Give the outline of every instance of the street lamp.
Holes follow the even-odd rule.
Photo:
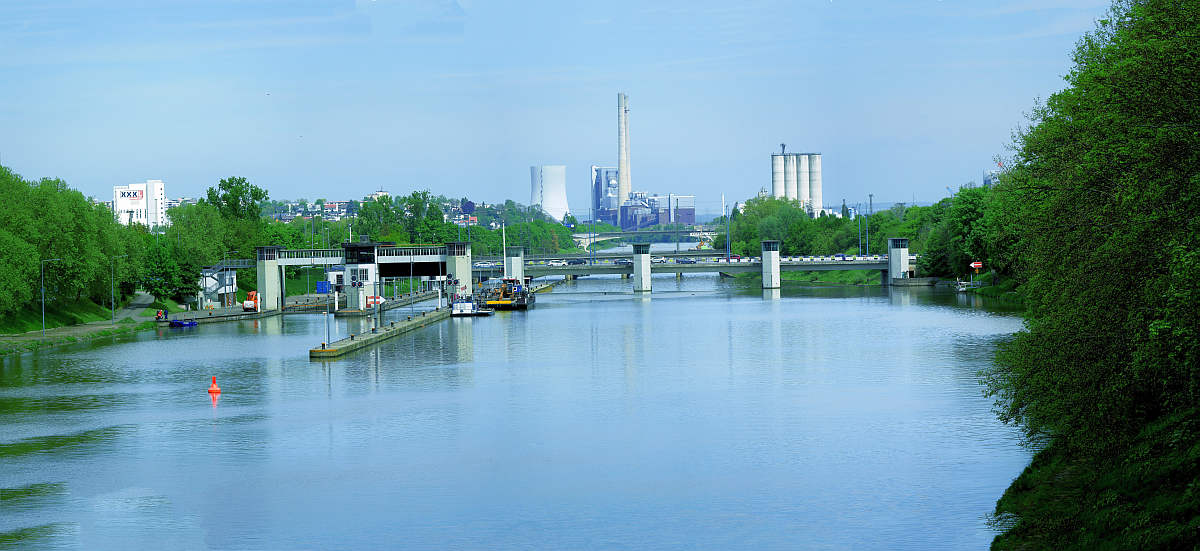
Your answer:
[[[110,305],[112,316],[112,324],[115,325],[115,260],[119,258],[123,258],[128,256],[128,254],[115,256],[110,257],[111,264],[110,275]]]
[[[44,266],[46,262],[58,261],[62,258],[53,258],[51,259],[47,259],[41,260],[40,270],[41,278],[41,291],[42,313],[42,336],[45,337],[45,299],[44,276]]]

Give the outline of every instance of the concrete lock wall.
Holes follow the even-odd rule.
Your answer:
[[[257,262],[256,276],[260,311],[276,310],[280,308],[281,294],[281,270],[276,260],[261,260]]]
[[[779,241],[763,241],[761,258],[762,262],[762,289],[779,289],[781,280],[780,273],[780,255],[779,251],[780,245]]]
[[[633,275],[634,291],[641,292],[648,292],[652,290],[651,275],[651,258],[649,252],[649,244],[634,244],[633,265]]]

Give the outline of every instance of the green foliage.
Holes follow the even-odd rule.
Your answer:
[[[60,180],[48,179],[37,181],[25,180],[7,168],[0,166],[0,200],[5,206],[0,212],[0,282],[4,291],[0,295],[0,315],[19,316],[41,298],[40,287],[41,260],[55,258],[62,259],[44,264],[47,311],[70,310],[72,304],[94,302],[107,304],[113,285],[120,296],[127,296],[133,292],[140,277],[146,228],[120,226],[107,208],[95,204]]]
[[[997,505],[997,517],[1007,531],[996,539],[995,548],[1149,549],[1191,547],[1200,531],[1195,489],[1200,473],[1196,408],[1200,393],[1200,211],[1200,89],[1200,3],[1146,0],[1116,2],[1111,15],[1078,43],[1067,87],[1034,110],[1030,126],[1017,136],[1015,164],[993,191],[997,199],[984,211],[985,249],[1009,264],[997,265],[1023,279],[1027,327],[1003,346],[986,380],[1005,420],[1021,425],[1030,439],[1049,444]]]
[[[267,192],[261,188],[249,183],[245,177],[229,177],[219,181],[217,188],[208,188],[206,199],[208,203],[217,207],[222,216],[233,219],[256,220],[260,217],[261,210],[260,203],[268,198]]]

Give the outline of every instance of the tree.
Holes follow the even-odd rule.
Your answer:
[[[216,189],[211,187],[207,191],[207,202],[217,207],[221,214],[227,218],[238,219],[256,220],[261,216],[260,203],[268,197],[267,192],[261,188],[249,183],[245,177],[228,177],[220,180]]]

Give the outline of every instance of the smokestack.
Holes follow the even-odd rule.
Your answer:
[[[618,208],[628,199],[631,192],[630,163],[629,156],[628,99],[626,94],[618,92]]]

